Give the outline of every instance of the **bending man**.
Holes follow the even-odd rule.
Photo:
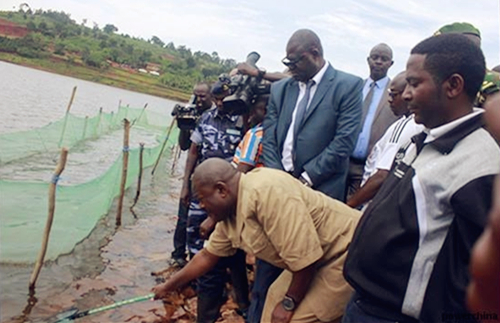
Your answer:
[[[163,297],[169,292],[183,285],[207,271],[216,264],[219,258],[234,254],[238,247],[274,265],[285,269],[268,291],[262,322],[325,322],[337,320],[342,314],[351,291],[341,274],[348,247],[360,216],[360,212],[305,186],[298,180],[281,171],[265,168],[258,168],[246,174],[239,173],[227,162],[221,159],[212,158],[199,165],[193,176],[193,189],[203,207],[214,221],[218,222],[206,248],[196,255],[191,262],[167,282],[154,288],[157,298]]]

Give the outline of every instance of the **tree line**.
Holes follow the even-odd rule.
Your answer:
[[[127,34],[118,34],[119,28],[111,24],[107,24],[101,28],[95,21],[92,27],[87,27],[87,20],[83,19],[79,24],[68,13],[41,9],[33,10],[24,4],[17,11],[0,11],[0,17],[27,28],[28,34],[21,38],[11,38],[0,35],[0,51],[13,53],[30,58],[56,58],[64,60],[71,64],[78,64],[101,70],[105,70],[117,64],[123,68],[136,70],[153,66],[160,74],[157,81],[166,86],[187,92],[191,91],[193,84],[199,81],[213,81],[222,73],[226,73],[236,66],[236,61],[232,59],[221,59],[216,51],[210,54],[200,51],[193,52],[184,45],[175,46],[173,42],[166,43],[154,35],[148,40],[131,36]]]

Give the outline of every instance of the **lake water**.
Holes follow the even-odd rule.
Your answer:
[[[46,72],[20,66],[0,61],[0,134],[38,128],[64,117],[71,95],[73,87],[77,86],[76,94],[71,109],[71,113],[81,117],[97,115],[101,106],[104,112],[117,111],[119,103],[136,108],[142,108],[147,103],[147,109],[156,112],[165,114],[167,118],[173,107],[177,102],[161,98],[125,90]]]

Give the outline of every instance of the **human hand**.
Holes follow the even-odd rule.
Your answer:
[[[200,236],[205,239],[207,239],[210,234],[213,230],[215,226],[216,223],[215,222],[211,217],[207,217],[202,223],[200,226]]]
[[[180,197],[181,203],[186,206],[189,206],[190,200],[190,191],[188,186],[184,184],[181,190]]]
[[[282,307],[281,302],[279,303],[278,303],[273,311],[271,321],[271,323],[288,323],[290,322],[294,312],[292,311],[287,311]]]
[[[258,69],[245,62],[242,62],[237,65],[238,72],[244,75],[248,75],[251,76],[256,77],[260,74],[259,73]]]
[[[152,288],[152,292],[155,294],[154,297],[155,300],[164,298],[172,291],[170,285],[168,281],[167,282],[160,284]]]

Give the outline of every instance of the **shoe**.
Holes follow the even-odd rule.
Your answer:
[[[170,266],[175,267],[183,268],[187,263],[187,261],[185,259],[181,258],[172,258],[169,262]]]

